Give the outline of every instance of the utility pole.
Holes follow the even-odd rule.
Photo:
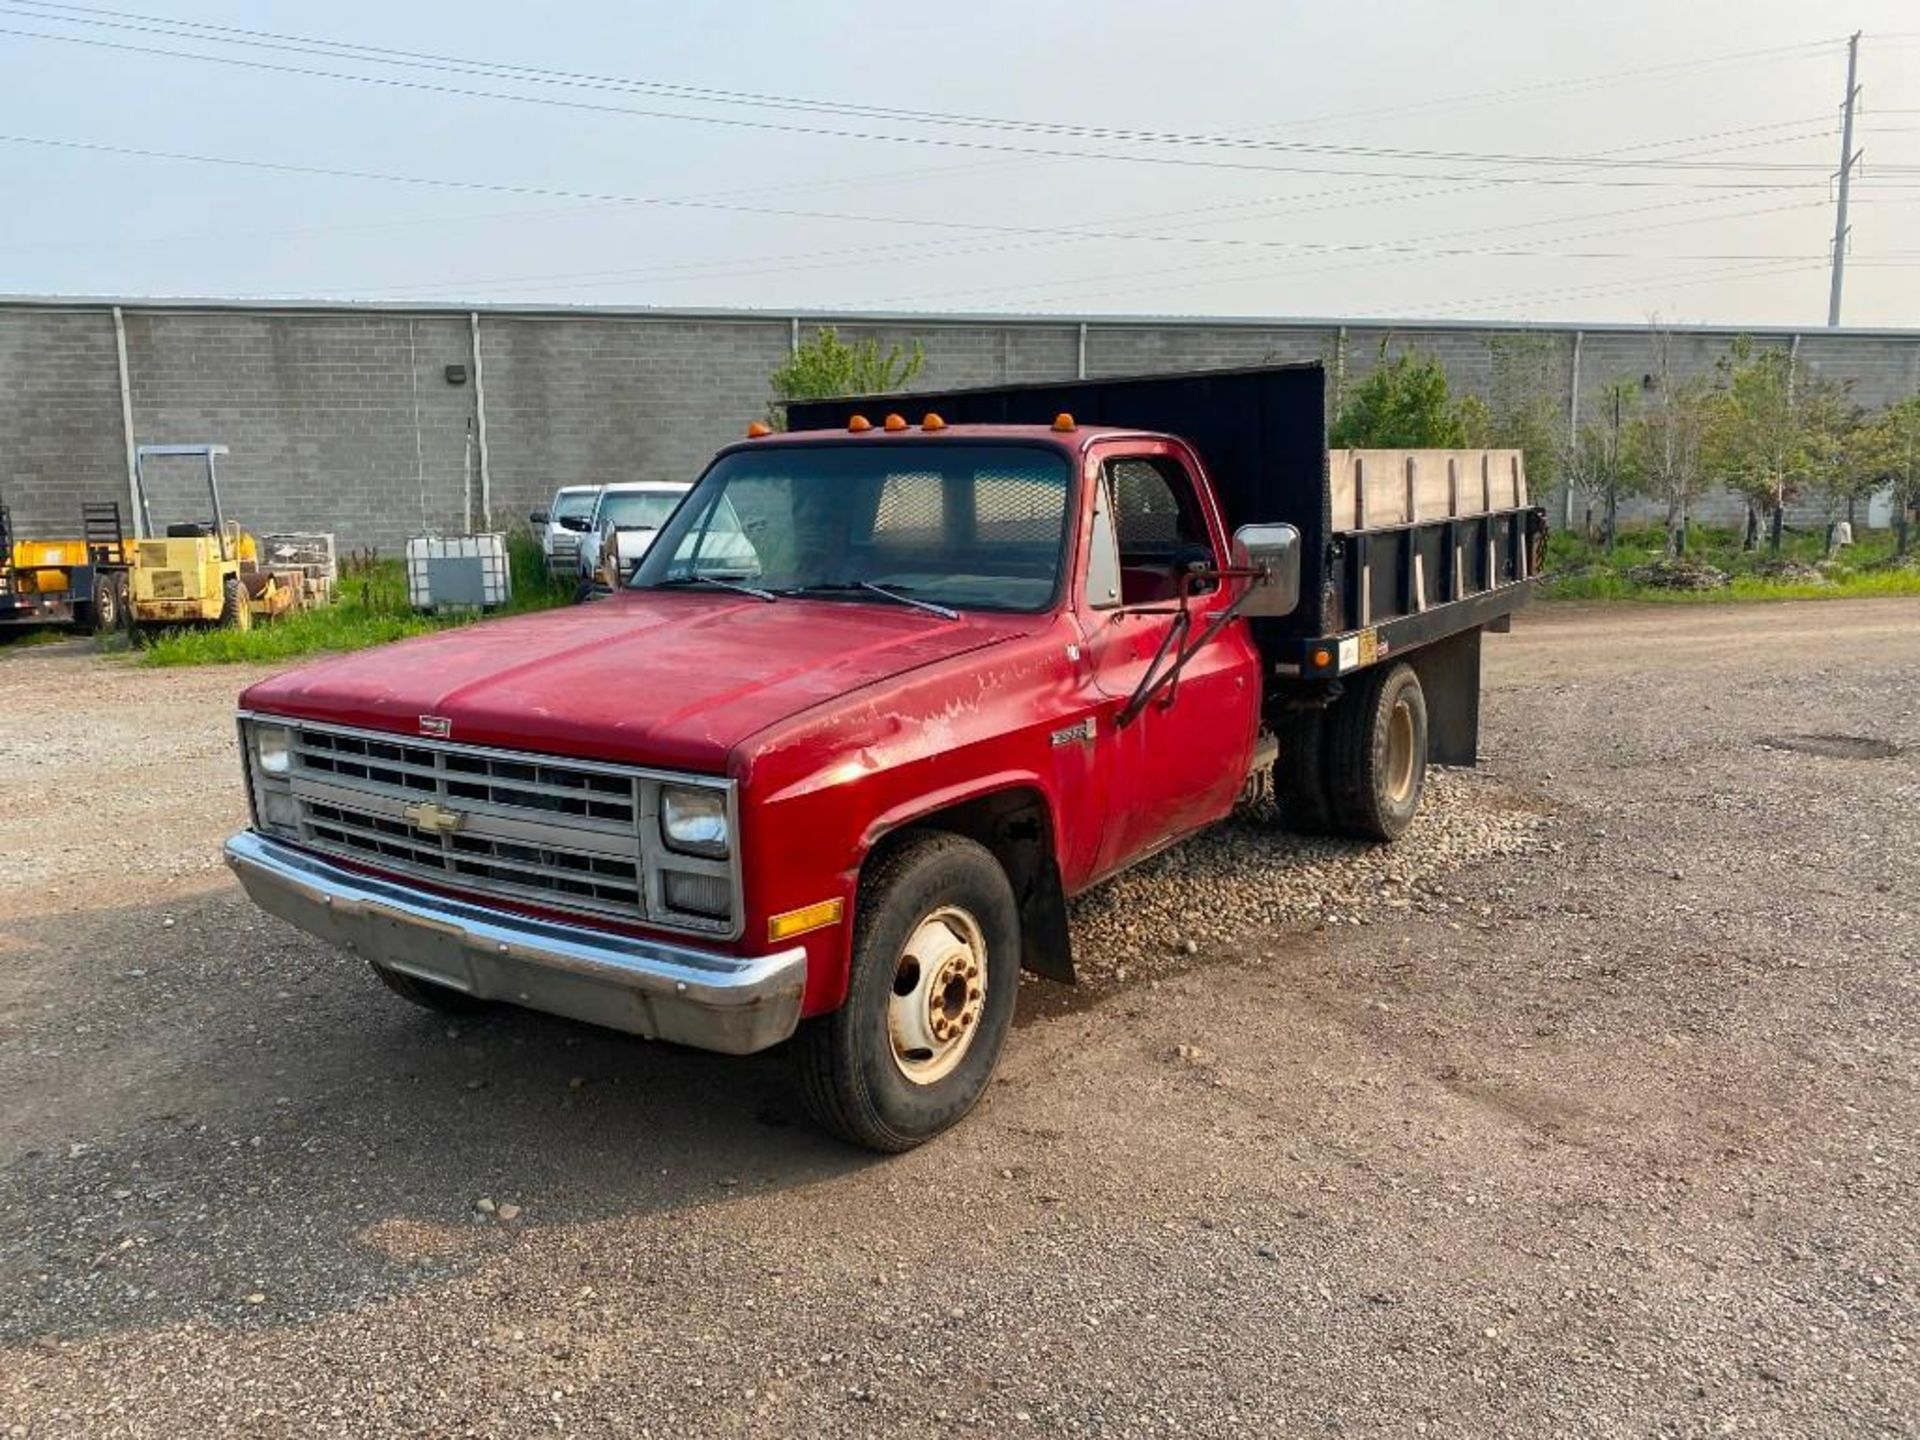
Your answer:
[[[1843,109],[1843,129],[1840,166],[1838,174],[1836,226],[1833,247],[1828,327],[1836,327],[1840,324],[1845,255],[1849,231],[1848,208],[1851,172],[1858,158],[1853,149],[1854,118],[1859,90],[1856,80],[1860,32],[1855,31],[1848,40],[1847,86]]]
[[[1606,547],[1609,558],[1613,556],[1616,544],[1618,515],[1618,499],[1621,458],[1621,422],[1622,400],[1620,389],[1615,384],[1612,396],[1612,417],[1607,498]]]

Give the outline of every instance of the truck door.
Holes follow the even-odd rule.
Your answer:
[[[1168,441],[1138,440],[1097,448],[1088,463],[1097,489],[1081,622],[1094,684],[1111,700],[1108,738],[1098,750],[1106,767],[1107,818],[1097,869],[1101,874],[1228,813],[1241,787],[1258,729],[1259,661],[1244,621],[1231,621],[1193,655],[1172,684],[1162,690],[1123,728],[1117,718],[1142,684],[1171,666],[1230,601],[1230,586],[1215,580],[1195,583],[1182,616],[1179,587],[1192,568],[1227,564],[1225,533],[1209,492],[1201,485],[1184,448]],[[1110,542],[1113,555],[1097,553]]]

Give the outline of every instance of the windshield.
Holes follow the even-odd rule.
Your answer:
[[[778,445],[726,454],[713,466],[635,572],[632,583],[642,588],[706,578],[744,581],[777,594],[817,592],[877,604],[887,600],[862,586],[877,586],[942,606],[1035,613],[1052,603],[1061,566],[1068,510],[1069,468],[1065,456],[1045,447],[955,442],[920,444],[884,440],[847,445]]]
[[[601,502],[599,518],[601,526],[610,525],[617,529],[658,529],[672,513],[684,495],[684,491],[671,492],[616,492],[607,494]]]
[[[557,520],[563,518],[584,518],[591,514],[600,493],[598,489],[564,490],[558,493],[551,510],[551,517]]]

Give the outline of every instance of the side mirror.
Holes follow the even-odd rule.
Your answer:
[[[1260,572],[1249,583],[1251,588],[1239,611],[1249,617],[1276,617],[1290,614],[1298,606],[1300,586],[1300,539],[1298,530],[1290,524],[1243,525],[1233,536],[1234,567]]]
[[[538,526],[543,526],[549,522],[549,513],[544,510],[536,510],[529,513],[528,517],[531,524]]]

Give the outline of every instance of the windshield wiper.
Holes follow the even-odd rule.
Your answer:
[[[899,590],[865,580],[857,582],[860,589],[883,596],[896,602],[917,608],[950,620],[959,618],[958,612],[952,608],[908,595]]]
[[[667,588],[698,584],[708,585],[753,597],[771,603],[779,598],[774,591],[737,581],[704,574],[690,574],[665,578],[649,588]]]
[[[864,592],[879,595],[894,602],[931,613],[950,620],[960,618],[957,611],[943,605],[913,597],[900,589],[884,586],[868,580],[846,582],[818,582],[791,588],[784,593],[791,594]]]

